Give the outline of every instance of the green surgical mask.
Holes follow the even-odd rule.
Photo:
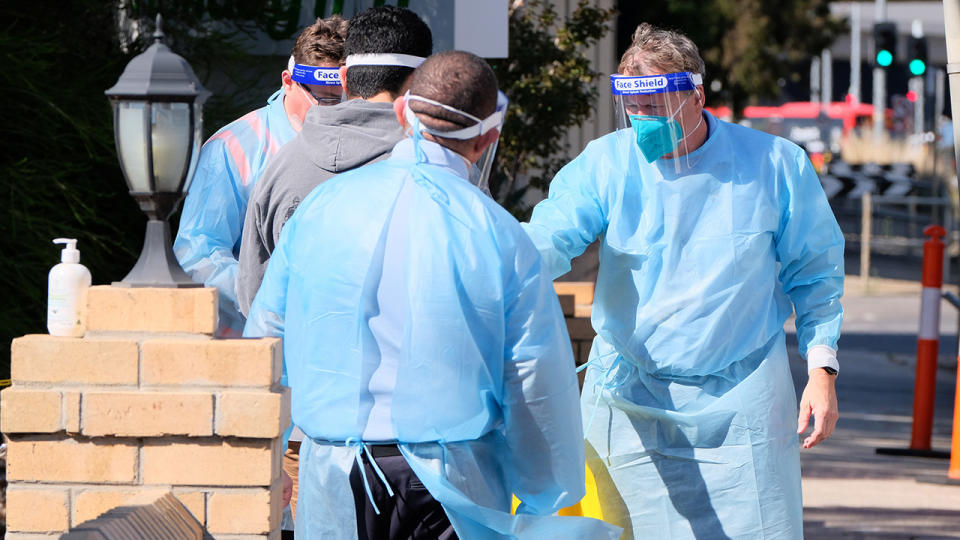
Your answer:
[[[636,136],[636,142],[649,164],[661,157],[674,151],[679,143],[685,136],[679,123],[672,117],[637,115],[630,115],[629,119]]]

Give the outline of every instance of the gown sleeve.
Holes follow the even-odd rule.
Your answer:
[[[548,197],[535,206],[529,223],[522,224],[542,257],[548,276],[554,279],[570,271],[570,260],[581,254],[606,229],[607,221],[597,186],[597,166],[590,145],[587,150],[560,170],[551,182]]]
[[[800,352],[805,358],[810,347],[824,345],[836,350],[841,328],[843,310],[839,300],[843,293],[844,271],[844,239],[813,167],[806,155],[798,148],[788,148],[785,153],[780,194],[780,227],[775,239],[777,256],[781,267],[779,278],[796,311],[796,329]]]
[[[504,429],[509,455],[507,462],[508,478],[512,479],[512,489],[522,504],[516,513],[547,515],[579,501],[584,493],[584,449],[575,366],[565,322],[551,280],[533,247],[523,238],[527,253],[520,258],[515,284],[505,287],[506,329],[503,401]]]

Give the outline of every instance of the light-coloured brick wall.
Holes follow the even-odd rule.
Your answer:
[[[107,286],[93,286],[88,291],[88,311],[86,327],[88,332],[108,331],[155,332],[179,332],[212,335],[217,327],[217,305],[216,288],[193,288],[183,289],[161,288],[130,288]]]
[[[126,289],[93,286],[88,297],[88,334],[82,338],[65,338],[42,335],[22,336],[12,342],[12,386],[0,393],[0,426],[8,443],[7,464],[8,493],[7,538],[25,540],[52,538],[117,506],[149,504],[170,491],[217,540],[278,539],[281,510],[280,436],[289,424],[289,391],[279,385],[282,357],[279,339],[211,340],[215,326],[216,296],[213,289]]]
[[[106,436],[157,437],[166,435],[209,436],[213,434],[213,395],[206,392],[163,392],[145,391],[101,392],[94,391],[84,393],[81,420],[81,433],[89,437]],[[280,398],[280,394],[266,394]]]
[[[6,525],[9,530],[25,532],[62,532],[67,530],[69,526],[69,518],[67,508],[69,494],[67,489],[47,488],[35,488],[15,487],[11,486],[7,491],[7,520]]]

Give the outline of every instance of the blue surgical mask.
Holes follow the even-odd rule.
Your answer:
[[[636,137],[637,144],[648,163],[652,163],[660,157],[673,152],[684,137],[683,131],[679,123],[672,117],[637,115],[630,115],[629,118]]]

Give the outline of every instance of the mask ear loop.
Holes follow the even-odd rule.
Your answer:
[[[675,136],[676,144],[674,152],[678,149],[680,144],[694,133],[699,128],[703,121],[702,110],[698,122],[694,128],[690,130],[689,134],[683,132],[683,126],[678,122],[675,123],[681,131],[681,136],[677,138]],[[700,102],[699,93],[695,88],[692,94],[686,97],[671,117],[672,119],[676,120],[676,118],[689,99],[695,95],[697,96],[697,101]],[[686,156],[688,152],[683,155]]]

